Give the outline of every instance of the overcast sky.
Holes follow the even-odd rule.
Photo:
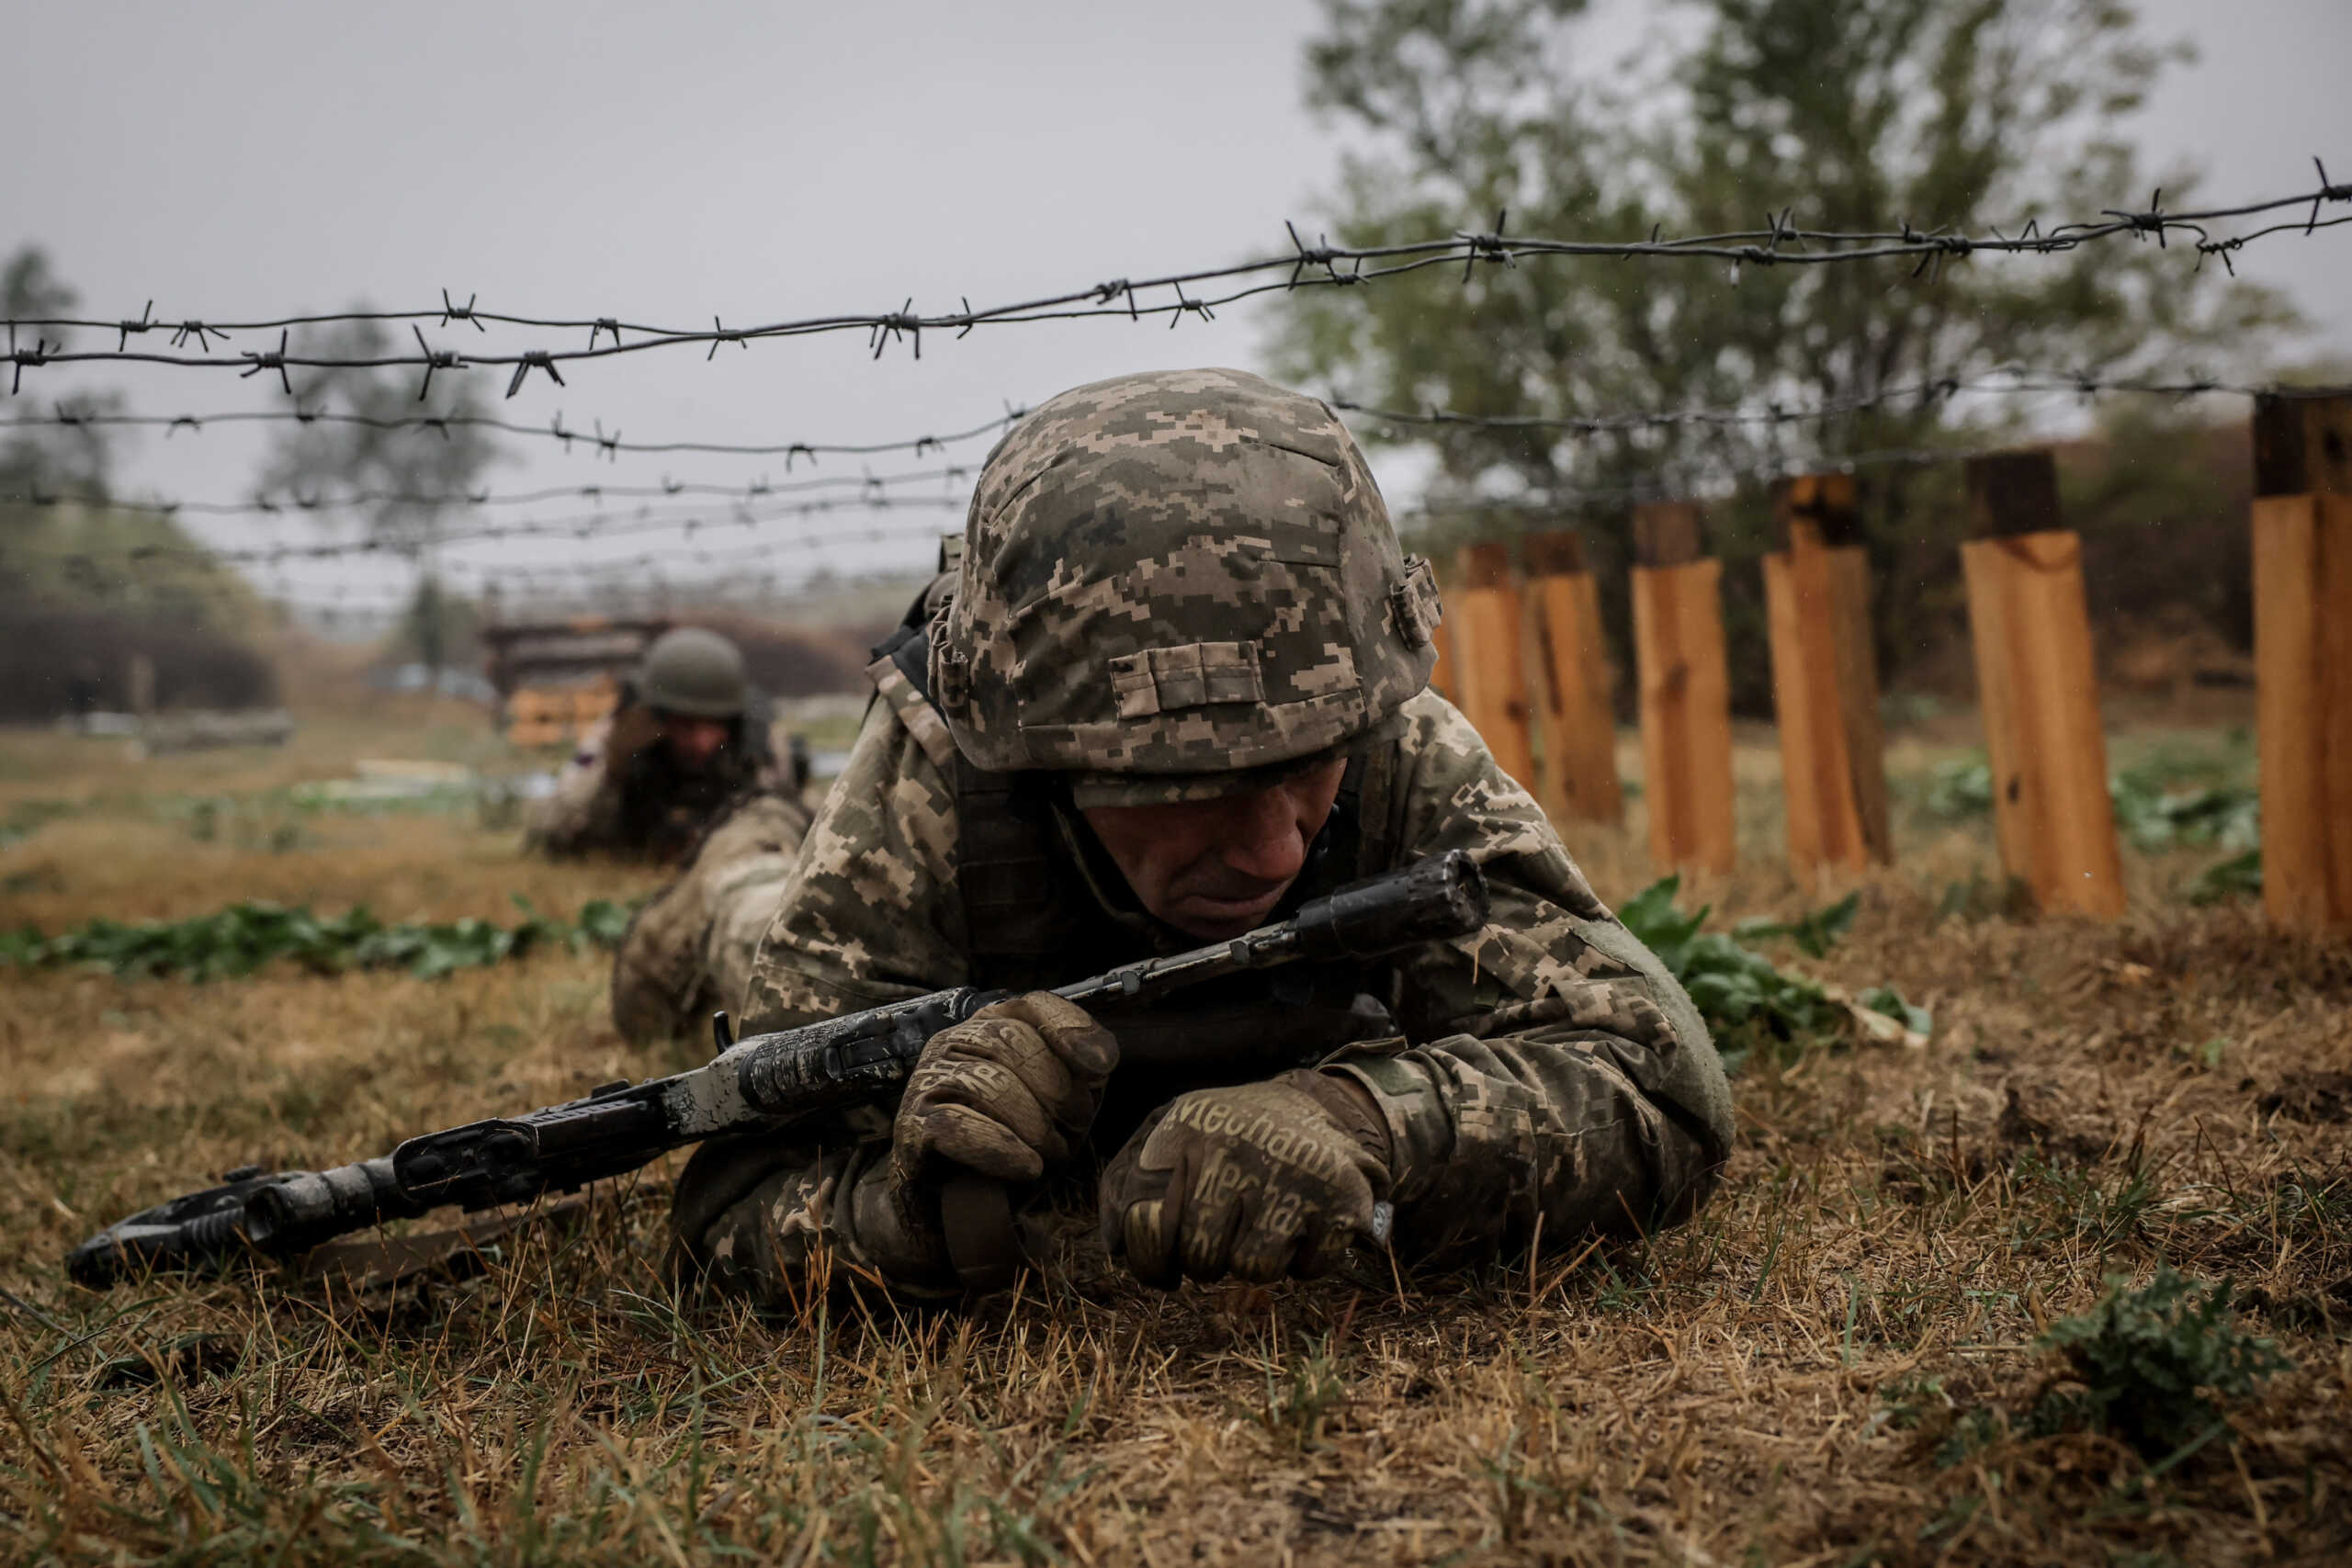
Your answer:
[[[1340,135],[1300,105],[1300,44],[1318,19],[1314,0],[963,4],[629,6],[605,3],[130,4],[18,5],[8,18],[11,152],[0,164],[0,255],[39,242],[95,315],[238,318],[368,300],[405,307],[452,293],[521,312],[729,322],[1009,299],[1269,250],[1331,183]],[[564,389],[535,375],[507,413],[619,427],[631,437],[849,443],[965,426],[1090,378],[1155,366],[1257,363],[1264,325],[1240,309],[1168,327],[1097,321],[990,330],[871,359],[856,333],[722,351],[673,350],[569,368]],[[2190,39],[2202,60],[2172,74],[2143,120],[2149,168],[2199,164],[2208,197],[2270,197],[2309,187],[2314,152],[2352,180],[2352,0],[2144,0],[2152,34]],[[2286,287],[2315,322],[2314,350],[2352,354],[2352,241],[2270,243],[2241,253],[2240,273]],[[130,487],[192,499],[250,493],[258,439],[221,429],[130,445]],[[782,479],[775,461],[642,457],[612,467],[533,441],[498,485]],[[139,412],[173,414],[266,406],[257,380],[153,367],[111,378]],[[1640,6],[1618,0],[1594,28],[1595,53],[1615,54],[1650,24]],[[845,566],[921,561],[925,546],[836,549]],[[51,369],[26,375],[28,398],[89,382]],[[1385,463],[1392,499],[1410,499],[1412,466]],[[207,537],[251,542],[267,531],[205,525]]]

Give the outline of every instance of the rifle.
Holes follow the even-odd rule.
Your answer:
[[[73,1279],[96,1289],[152,1270],[218,1269],[242,1257],[288,1258],[338,1235],[453,1204],[472,1211],[525,1202],[636,1170],[669,1150],[717,1136],[781,1127],[857,1103],[881,1100],[901,1086],[931,1037],[1010,993],[962,987],[742,1041],[731,1040],[724,1012],[713,1019],[718,1055],[703,1067],[664,1077],[606,1084],[582,1098],[510,1118],[492,1118],[405,1140],[392,1154],[322,1171],[231,1171],[219,1185],[130,1215],[74,1247],[65,1260]],[[1488,889],[1476,863],[1457,849],[1307,902],[1287,919],[1181,954],[1142,960],[1058,988],[1056,994],[1080,1004],[1145,1001],[1182,986],[1298,961],[1364,960],[1478,930],[1488,916]],[[983,1289],[1010,1279],[1012,1223],[1003,1190],[974,1177],[945,1183],[942,1211],[953,1258],[967,1281]]]

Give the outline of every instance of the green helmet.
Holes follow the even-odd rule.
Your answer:
[[[651,709],[697,717],[724,719],[741,716],[746,705],[747,680],[742,655],[730,639],[703,627],[684,626],[666,631],[648,647],[635,682],[639,701]]]
[[[1034,410],[990,453],[974,495],[954,595],[933,627],[931,684],[961,753],[981,770],[1068,772],[1081,807],[1216,797],[1318,761],[1377,728],[1428,683],[1440,604],[1428,563],[1404,555],[1359,447],[1326,404],[1238,370],[1202,369],[1132,375],[1077,388]]]

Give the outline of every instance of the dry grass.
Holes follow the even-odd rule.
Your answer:
[[[314,1166],[381,1150],[406,1132],[568,1096],[594,1080],[673,1069],[684,1053],[631,1051],[609,1029],[598,959],[554,953],[438,982],[279,973],[204,987],[48,973],[0,979],[0,1283],[49,1320],[0,1311],[0,1551],[12,1561],[549,1562],[2323,1562],[2352,1551],[2352,1172],[2346,1160],[2352,1045],[2352,953],[2272,936],[2246,910],[2170,908],[2191,858],[2132,862],[2134,913],[2120,926],[1934,919],[1942,886],[1990,863],[1982,829],[1912,833],[1900,869],[1870,880],[1854,933],[1815,970],[1854,985],[1891,979],[1938,1016],[1932,1046],[1753,1064],[1739,1085],[1743,1137],[1726,1189],[1696,1224],[1651,1242],[1466,1278],[1398,1282],[1385,1269],[1304,1288],[1143,1292],[1074,1251],[1066,1269],[966,1315],[904,1316],[843,1293],[778,1322],[675,1293],[659,1269],[662,1171],[601,1200],[594,1224],[527,1234],[474,1273],[372,1298],[286,1280],[162,1281],[98,1296],[66,1283],[57,1257],[96,1225],[248,1159]],[[511,839],[449,818],[330,820],[284,853],[200,843],[139,799],[165,786],[18,737],[0,741],[0,811],[19,799],[107,797],[0,853],[0,921],[194,913],[237,896],[368,903],[389,918],[503,913],[514,889],[554,908],[643,888],[644,874],[520,864]],[[2246,1321],[2294,1357],[2217,1440],[2165,1467],[2100,1436],[2012,1437],[1977,1410],[2019,1412],[2053,1367],[2030,1346],[2039,1324],[2087,1307],[2109,1273],[2144,1275],[2159,1261],[2252,1292]],[[277,758],[206,758],[171,790],[244,791],[423,742],[353,725]],[[1703,894],[1727,915],[1794,911],[1802,893],[1765,863]],[[1648,877],[1634,834],[1574,835],[1604,896],[1622,897]],[[1744,766],[1754,845],[1771,844],[1770,765]]]

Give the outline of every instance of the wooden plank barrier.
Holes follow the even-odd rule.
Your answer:
[[[1855,872],[1893,858],[1866,559],[1850,474],[1795,476],[1778,486],[1773,502],[1782,548],[1763,558],[1769,634],[1782,763],[1790,861],[1800,876],[1810,879],[1826,866]]]
[[[1614,719],[1608,654],[1596,578],[1584,568],[1580,539],[1572,532],[1532,536],[1523,547],[1534,617],[1537,668],[1544,690],[1535,708],[1542,742],[1539,801],[1555,820],[1617,823],[1623,820],[1623,794],[1616,765]]]
[[[1457,572],[1461,581],[1453,600],[1457,627],[1452,649],[1459,658],[1453,670],[1461,693],[1458,704],[1504,773],[1532,792],[1536,778],[1531,735],[1520,593],[1512,579],[1510,547],[1503,543],[1464,546],[1457,554]]]
[[[2252,531],[2264,899],[2267,918],[2281,926],[2311,931],[2352,930],[2352,394],[2266,394],[2256,399]]]
[[[1732,870],[1736,853],[1726,662],[1720,607],[1720,562],[1702,554],[1701,513],[1695,503],[1666,502],[1636,506],[1634,520],[1635,559],[1631,580],[1651,853],[1657,863],[1721,874]]]
[[[1973,538],[1961,548],[1993,789],[1996,829],[2005,870],[2025,885],[2039,909],[2115,918],[2123,912],[2124,901],[2077,535],[2060,526],[2055,465],[2046,450],[1994,454],[1967,461],[1966,482]]]
[[[582,731],[615,711],[618,704],[618,688],[608,677],[571,692],[571,719],[576,729]]]

